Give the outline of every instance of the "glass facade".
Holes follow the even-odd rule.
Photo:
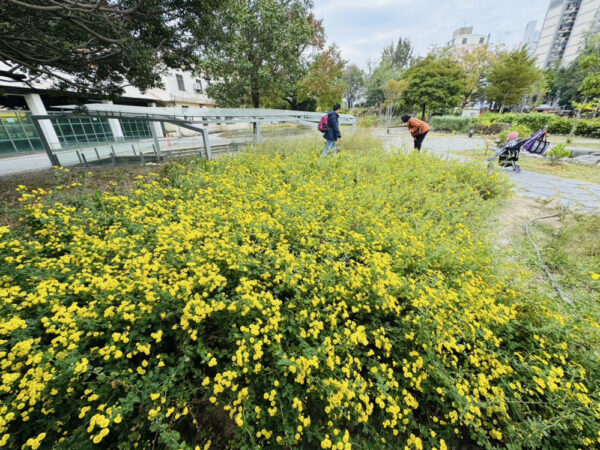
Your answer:
[[[120,119],[122,132],[126,140],[131,140],[143,138],[152,138],[149,122],[142,121],[130,119]]]
[[[0,154],[20,152],[26,152],[43,150],[43,147],[30,116],[30,112],[10,111],[0,111]]]
[[[43,151],[43,145],[39,138],[29,112],[25,111],[0,111],[0,154],[7,154],[20,152]],[[110,142],[114,142],[114,137],[107,118],[101,118],[92,117],[88,118],[63,118],[51,119],[52,124],[63,148],[79,147],[83,145]],[[149,122],[130,119],[120,119],[123,134],[126,140],[146,139],[152,137]]]
[[[69,119],[63,118],[51,120],[54,128],[61,144],[65,147],[70,147],[88,143],[97,143],[113,141],[113,134],[107,119],[94,117],[92,118],[75,118]]]

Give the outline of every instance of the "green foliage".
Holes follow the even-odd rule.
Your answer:
[[[360,128],[371,128],[377,126],[379,123],[379,116],[374,114],[368,114],[360,116],[357,119],[357,126]]]
[[[464,98],[462,104],[463,107],[474,98],[481,98],[483,95],[483,86],[492,66],[498,58],[500,52],[498,48],[486,44],[473,47],[464,47],[455,49],[451,52],[450,56],[461,68],[465,75],[465,89]]]
[[[584,99],[578,90],[585,76],[585,72],[582,68],[577,60],[568,66],[557,69],[548,69],[545,73],[546,80],[549,90],[548,94],[549,100],[552,102],[558,99],[558,105],[565,109],[574,109],[573,102],[578,102]]]
[[[313,97],[317,99],[318,107],[320,111],[326,111],[332,108],[335,103],[341,104],[342,96],[347,86],[343,80],[343,69],[346,63],[341,57],[339,49],[335,46],[330,46],[327,50],[316,55],[314,60],[311,64],[307,74],[303,80],[299,83],[299,99],[302,100]]]
[[[501,122],[493,122],[489,120],[482,117],[478,117],[475,126],[475,133],[483,135],[496,135],[509,128],[512,125],[507,123]]]
[[[589,39],[579,60],[580,67],[585,71],[586,75],[579,89],[584,96],[590,96],[594,97],[600,95],[600,34],[597,34],[590,39]]]
[[[511,189],[494,173],[488,175],[477,165],[386,151],[371,137],[350,138],[337,158],[320,158],[321,141],[274,141],[231,158],[173,164],[138,180],[130,191],[110,191],[68,202],[61,194],[78,188],[72,185],[48,193],[38,190],[23,192],[22,228],[0,227],[0,279],[2,284],[0,362],[3,368],[1,407],[2,446],[85,449],[99,443],[103,448],[129,448],[141,443],[163,448],[240,448],[399,448],[410,442],[416,447],[551,448],[592,448],[600,430],[598,329],[576,327],[570,311],[556,311],[547,295],[533,299],[514,289],[515,280],[494,274],[496,256],[484,229],[499,200],[509,195]]]
[[[323,31],[320,23],[313,18],[311,0],[294,0],[283,2],[276,0],[231,0],[226,11],[214,17],[219,29],[208,43],[200,48],[200,70],[212,81],[207,93],[216,100],[219,105],[226,106],[250,105],[254,107],[260,107],[264,98],[283,98],[284,94],[295,89],[296,85],[306,72],[303,55],[309,47],[321,45]]]
[[[399,71],[406,69],[413,58],[413,49],[412,44],[409,39],[400,37],[396,45],[392,42],[389,46],[385,47],[382,53],[382,59],[388,60],[392,68]]]
[[[502,114],[490,113],[486,113],[478,118],[479,123],[488,122],[491,124],[500,123],[510,123],[516,125],[524,125],[533,131],[537,131],[544,126],[548,126],[549,133],[558,134],[566,134],[570,133],[574,123],[576,123],[574,134],[579,136],[595,138],[600,137],[600,119],[588,119],[580,120],[564,118],[550,114],[536,113],[523,114],[513,113]]]
[[[465,75],[459,66],[449,58],[429,55],[412,65],[402,76],[409,82],[409,89],[405,97],[405,103],[407,107],[419,108],[424,116],[427,110],[430,115],[442,108],[451,108],[461,104],[465,90]]]
[[[552,162],[557,163],[559,159],[571,157],[571,151],[566,148],[567,143],[561,143],[554,146],[547,152],[545,156],[546,156],[552,160]]]
[[[543,73],[535,67],[535,59],[529,56],[526,49],[519,49],[502,54],[492,66],[487,79],[488,85],[486,89],[486,98],[503,107],[517,104],[530,90],[534,84],[543,78]]]
[[[385,101],[385,96],[382,87],[387,81],[394,79],[396,80],[400,78],[400,74],[397,70],[393,68],[389,59],[382,59],[379,65],[370,71],[367,78],[365,97],[366,97],[365,106],[370,107],[380,105]]]
[[[411,42],[407,39],[399,38],[397,45],[393,43],[383,49],[378,65],[374,66],[369,61],[369,70],[366,77],[365,106],[370,107],[382,105],[386,99],[383,87],[386,83],[392,80],[398,81],[412,58],[413,51]]]
[[[55,87],[95,93],[101,95],[120,95],[124,85],[133,85],[142,90],[161,85],[161,75],[166,67],[193,68],[195,48],[205,45],[215,32],[215,17],[228,8],[228,1],[148,0],[124,0],[114,1],[80,0],[76,1],[24,0],[22,1],[0,1],[0,62],[16,69],[16,73],[24,72],[33,78],[40,77],[49,78]]]
[[[386,123],[388,127],[391,122],[394,112],[408,89],[409,85],[407,80],[388,80],[382,87],[385,96],[385,100],[383,104],[385,108]]]
[[[344,97],[346,100],[348,108],[352,108],[360,96],[361,96],[365,86],[365,74],[359,67],[353,64],[346,67],[343,71],[342,80],[346,86]]]
[[[588,137],[595,138],[600,138],[600,119],[586,119],[577,121],[577,124],[575,128],[575,135]]]
[[[530,136],[533,132],[531,128],[526,125],[522,124],[517,124],[503,130],[498,134],[498,139],[503,143],[507,141],[507,138],[510,133],[517,132],[519,133],[519,138],[524,138]]]
[[[467,133],[474,127],[477,122],[475,118],[466,117],[450,116],[435,116],[431,118],[429,123],[434,130],[439,131],[458,132]]]

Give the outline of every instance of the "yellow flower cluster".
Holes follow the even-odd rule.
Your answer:
[[[0,443],[9,446],[80,448],[92,443],[108,447],[154,442],[167,448],[258,447],[354,448],[446,448],[446,442],[468,438],[488,447],[509,445],[537,448],[555,445],[565,434],[574,446],[600,442],[598,386],[590,382],[593,367],[572,360],[569,342],[545,335],[543,324],[562,320],[556,312],[540,308],[536,339],[516,291],[492,273],[492,255],[482,224],[507,187],[476,167],[444,162],[422,155],[389,155],[375,150],[322,160],[306,149],[295,152],[254,152],[229,159],[167,166],[162,173],[139,178],[131,192],[112,190],[78,201],[41,192],[23,192],[25,230],[0,229],[0,331]]]

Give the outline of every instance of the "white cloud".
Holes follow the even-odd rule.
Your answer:
[[[454,30],[463,26],[473,26],[476,34],[490,34],[493,43],[504,43],[510,47],[518,44],[529,21],[536,20],[540,29],[548,4],[548,0],[534,0],[526,3],[521,0],[462,0],[458,2],[442,0],[315,0],[315,15],[323,20],[329,43],[335,42],[341,49],[344,58],[365,67],[368,59],[374,60],[379,57],[384,46],[400,37],[409,38],[418,54],[424,55],[431,45],[443,45],[450,40]]]
[[[318,16],[332,12],[340,11],[363,10],[367,7],[371,10],[376,9],[382,9],[396,7],[402,5],[409,6],[412,2],[412,0],[368,0],[368,3],[355,0],[333,0],[321,1],[317,0],[315,3],[315,11]]]

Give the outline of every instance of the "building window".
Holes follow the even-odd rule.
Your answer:
[[[485,42],[485,38],[483,37],[481,37],[479,41],[480,44],[483,44]]]
[[[194,90],[199,93],[203,93],[202,79],[196,79],[195,82]]]
[[[185,87],[184,83],[183,76],[179,74],[176,74],[176,77],[178,88],[181,91],[185,91]]]
[[[462,40],[462,44],[466,44],[467,42],[467,38],[463,38]]]

